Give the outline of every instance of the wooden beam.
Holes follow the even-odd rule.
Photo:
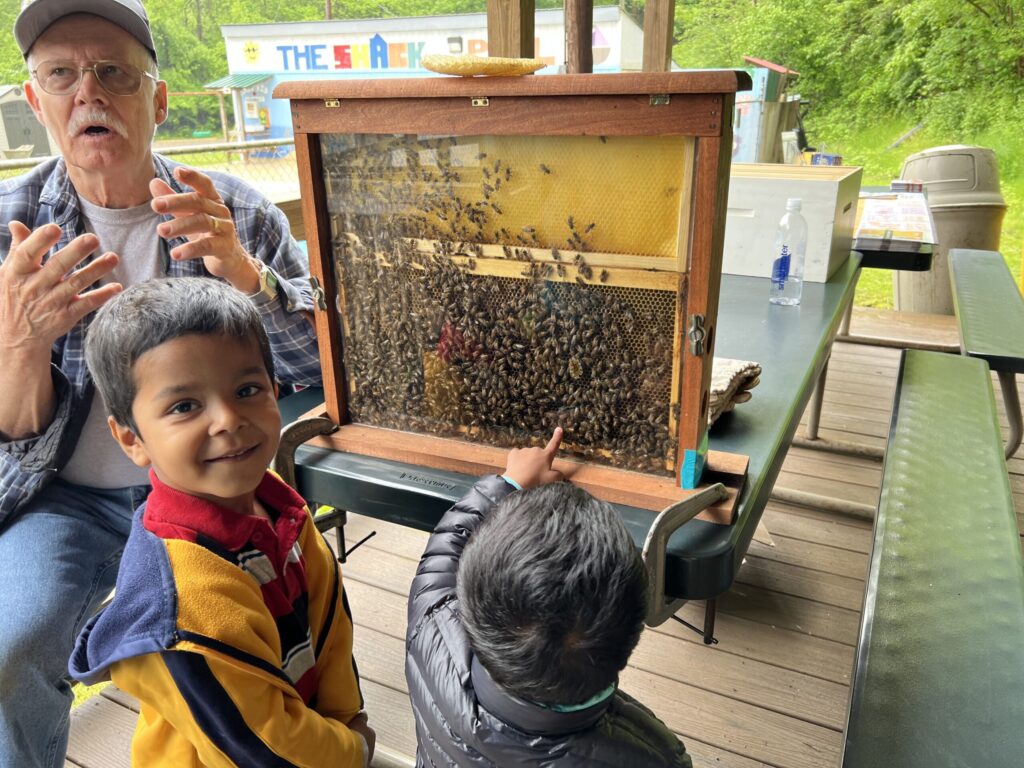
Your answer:
[[[593,52],[592,48],[593,30],[593,0],[566,0],[564,21],[566,38],[566,73],[593,73]]]
[[[300,197],[304,222],[311,277],[315,278],[328,298],[324,309],[316,306],[315,298],[313,317],[315,324],[319,349],[326,409],[329,416],[337,425],[349,422],[347,400],[347,379],[343,364],[342,329],[339,320],[339,308],[334,298],[339,296],[339,287],[333,267],[334,262],[330,219],[324,183],[323,161],[319,136],[296,131],[295,136],[296,159],[299,169]]]
[[[507,458],[509,448],[351,423],[327,436],[314,438],[308,445],[475,476],[502,472]],[[673,503],[693,495],[696,491],[679,488],[675,478],[610,467],[571,458],[557,458],[552,466],[575,484],[605,501],[658,512]],[[749,460],[747,456],[711,451],[708,456],[707,483],[721,482],[727,486],[728,498],[696,515],[698,519],[728,526],[734,522],[737,500],[745,481]],[[318,408],[305,415],[320,415],[324,409]]]
[[[642,67],[644,71],[661,72],[670,71],[672,40],[673,36],[675,0],[647,0],[644,11],[644,42]]]
[[[705,316],[705,341],[701,356],[689,355],[689,345],[684,344],[687,354],[683,372],[683,393],[691,393],[688,402],[700,402],[700,414],[685,414],[680,421],[678,471],[682,468],[684,447],[699,446],[706,431],[711,376],[718,325],[712,318],[717,318],[721,276],[722,257],[727,207],[728,185],[720,182],[728,178],[732,147],[732,124],[727,117],[733,114],[734,94],[723,94],[720,108],[716,112],[721,118],[721,137],[699,137],[697,147],[694,210],[689,271],[689,287],[687,311],[690,317],[696,314]]]
[[[488,55],[497,57],[530,58],[534,56],[534,42],[535,26],[534,22],[535,0],[488,0],[487,5],[488,35]]]

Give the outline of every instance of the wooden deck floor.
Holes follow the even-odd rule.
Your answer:
[[[763,515],[774,546],[754,541],[733,589],[720,599],[716,646],[705,647],[697,635],[672,621],[645,633],[622,679],[622,687],[652,708],[685,742],[697,766],[815,768],[837,765],[870,542],[871,521],[771,502]],[[343,572],[356,623],[356,649],[367,705],[380,742],[394,752],[412,755],[414,735],[403,671],[406,591],[425,541],[425,534],[353,516],[346,533],[351,543],[373,529],[379,534],[354,554]],[[898,350],[838,343],[832,356],[820,435],[884,446],[899,355]],[[128,748],[136,715],[131,700],[110,688],[74,711],[68,765],[96,768],[128,765]],[[880,478],[879,462],[793,447],[777,485],[875,506]],[[956,333],[951,319],[899,319],[891,313],[856,312],[851,332],[872,335],[897,335],[955,343]],[[1024,448],[1008,462],[1019,517],[1024,511]],[[691,622],[700,623],[703,604],[688,604],[679,614]]]

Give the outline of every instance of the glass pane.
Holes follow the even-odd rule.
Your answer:
[[[338,284],[350,413],[354,422],[510,446],[543,441],[556,425],[565,428],[564,448],[587,459],[649,472],[671,472],[675,461],[680,373],[672,352],[682,277],[675,269],[686,216],[681,215],[693,145],[680,137],[437,137],[362,135],[322,136],[325,179]]]

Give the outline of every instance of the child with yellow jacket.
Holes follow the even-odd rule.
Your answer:
[[[89,683],[108,678],[140,701],[140,715],[132,745],[132,763],[141,766],[321,766],[366,768],[373,754],[374,732],[367,724],[352,647],[352,622],[336,560],[316,528],[301,497],[266,469],[277,448],[280,426],[272,355],[254,302],[227,285],[211,278],[176,278],[139,283],[105,305],[91,325],[86,345],[89,368],[107,407],[112,435],[135,464],[151,467],[152,494],[137,511],[121,563],[113,602],[87,624],[79,637],[69,667],[74,678]]]

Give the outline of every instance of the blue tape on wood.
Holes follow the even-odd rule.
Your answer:
[[[683,461],[680,473],[680,484],[683,489],[694,489],[698,487],[706,464],[708,445],[706,432],[702,439],[700,447],[696,450],[688,449],[684,450]]]

